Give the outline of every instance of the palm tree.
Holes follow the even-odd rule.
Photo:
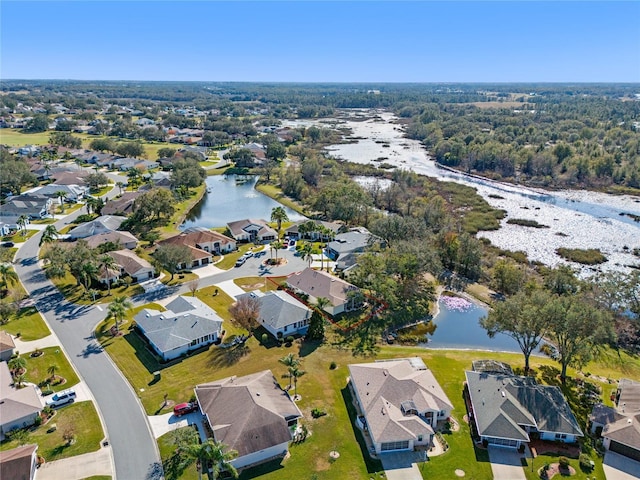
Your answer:
[[[64,213],[64,200],[67,196],[67,192],[61,190],[56,192],[55,191],[55,196],[59,199],[60,203],[61,213]]]
[[[58,371],[58,366],[54,364],[53,364],[48,367],[47,372],[50,376],[51,381],[54,381],[56,376],[56,372]]]
[[[116,331],[119,331],[119,324],[124,318],[128,310],[130,310],[134,305],[129,301],[127,297],[120,296],[114,298],[108,308],[108,318],[113,318],[115,321]]]
[[[2,280],[2,286],[8,287],[9,282],[13,283],[18,281],[18,275],[9,264],[0,263],[0,277]]]
[[[298,369],[298,365],[294,367],[290,367],[289,370],[289,374],[293,377],[294,385],[294,398],[298,397],[297,396],[297,382],[298,378],[299,378],[306,374],[306,371]]]
[[[26,369],[27,363],[26,359],[18,356],[18,357],[13,358],[8,362],[8,366],[10,370],[14,375],[18,372],[22,372]]]
[[[14,377],[14,381],[15,385],[17,388],[21,388],[25,380],[26,379],[24,374],[19,374]]]
[[[300,252],[302,256],[303,260],[307,260],[308,264],[310,268],[313,260],[313,258],[312,251],[313,253],[313,248],[312,244],[307,242],[303,246],[300,251]]]
[[[298,230],[298,232],[300,236],[300,238],[304,238],[305,234],[309,234],[318,231],[319,226],[313,220],[309,220],[309,221],[303,223],[299,225]],[[310,236],[311,239],[314,236]]]
[[[124,184],[124,183],[120,181],[116,183],[116,185],[119,189],[120,196],[121,195],[122,195]]]
[[[106,278],[108,289],[108,295],[111,296],[111,272],[116,270],[114,267],[117,265],[115,259],[108,254],[104,254],[99,259],[101,266],[101,271],[103,271]]]
[[[283,376],[285,378],[289,378],[289,386],[288,390],[291,390],[292,382],[291,369],[296,367],[300,364],[300,360],[295,358],[294,353],[290,353],[284,357],[280,358],[278,362],[288,367],[288,373]]]
[[[91,286],[92,280],[96,278],[98,273],[98,266],[94,262],[90,261],[85,263],[81,266],[79,274],[81,282],[87,294]]]
[[[239,455],[236,450],[227,449],[226,445],[217,442],[210,437],[204,442],[187,445],[184,450],[189,458],[189,463],[196,461],[198,466],[198,478],[202,480],[202,473],[206,468],[206,471],[211,473],[213,478],[217,479],[222,471],[228,472],[234,478],[239,477],[236,468],[229,462]]]
[[[316,300],[316,307],[321,311],[322,311],[331,303],[330,300],[325,297],[318,297]]]
[[[39,243],[39,247],[46,243],[52,243],[58,239],[59,233],[54,225],[48,225],[44,230]]]
[[[23,237],[24,236],[26,235],[26,226],[29,222],[29,218],[25,215],[22,215],[18,218],[17,223],[18,227],[21,229]]]
[[[280,240],[276,240],[270,244],[270,248],[273,248],[275,251],[275,263],[278,264],[278,249],[279,249],[283,248],[284,244]]]
[[[282,206],[278,206],[273,208],[271,212],[271,221],[277,223],[278,237],[280,234],[281,226],[283,221],[288,221],[289,219],[286,212]]]

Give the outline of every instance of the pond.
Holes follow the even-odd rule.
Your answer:
[[[521,351],[516,341],[504,334],[497,334],[491,339],[479,324],[479,320],[489,312],[485,307],[475,304],[458,297],[450,297],[442,296],[438,302],[439,311],[433,320],[436,327],[433,335],[428,335],[428,342],[420,345],[428,348],[443,349],[465,349],[516,352],[520,353]]]
[[[206,228],[221,227],[232,221],[247,218],[270,220],[272,208],[283,205],[256,190],[255,186],[258,180],[257,176],[241,177],[234,175],[207,176],[206,184],[208,189],[201,201],[197,203],[187,215],[179,229],[184,229],[197,226]],[[293,210],[285,207],[284,208],[290,220],[295,221],[305,218]]]

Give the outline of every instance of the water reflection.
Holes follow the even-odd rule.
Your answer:
[[[208,228],[224,226],[228,222],[245,218],[252,218],[270,220],[271,210],[281,204],[261,193],[254,188],[258,178],[254,176],[244,177],[238,177],[234,175],[228,176],[209,176],[206,181],[208,191],[199,203],[193,207],[180,227],[182,229],[197,226]],[[305,218],[293,210],[284,207],[291,222]]]

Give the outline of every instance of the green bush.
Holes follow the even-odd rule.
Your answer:
[[[579,462],[581,469],[585,470],[586,471],[591,471],[593,468],[590,456],[582,452],[579,457]]]
[[[335,361],[332,361],[330,364],[330,370],[335,370],[337,367],[337,365]]]
[[[568,468],[570,463],[568,458],[564,456],[560,456],[558,462],[561,469],[566,469]]]
[[[318,418],[327,415],[326,411],[323,410],[319,408],[314,408],[311,413],[313,418]]]
[[[263,333],[261,336],[261,341],[263,345],[267,343],[268,339],[268,335],[267,333]]]

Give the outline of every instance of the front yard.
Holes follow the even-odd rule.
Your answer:
[[[56,413],[47,423],[29,430],[26,443],[35,443],[39,445],[38,452],[46,461],[52,461],[92,452],[99,450],[101,441],[105,436],[96,410],[91,401],[85,401],[71,404],[56,410]],[[15,439],[0,444],[0,450],[4,451],[19,446],[19,442]],[[63,439],[63,435],[72,429],[76,439],[72,445],[68,445],[67,441]],[[49,431],[55,423],[56,431]]]
[[[25,359],[27,363],[26,381],[35,384],[40,384],[51,377],[48,371],[51,366],[56,366],[55,374],[57,379],[62,378],[66,381],[56,384],[55,382],[50,385],[50,389],[57,392],[71,387],[79,382],[79,379],[63,352],[57,347],[50,347],[41,349],[42,355],[38,356],[33,356],[35,352],[24,354],[20,356]]]
[[[51,334],[50,330],[35,306],[20,309],[16,315],[12,317],[8,323],[2,326],[2,329],[15,336],[19,334],[21,340],[26,341],[31,341],[40,339],[46,337]]]

